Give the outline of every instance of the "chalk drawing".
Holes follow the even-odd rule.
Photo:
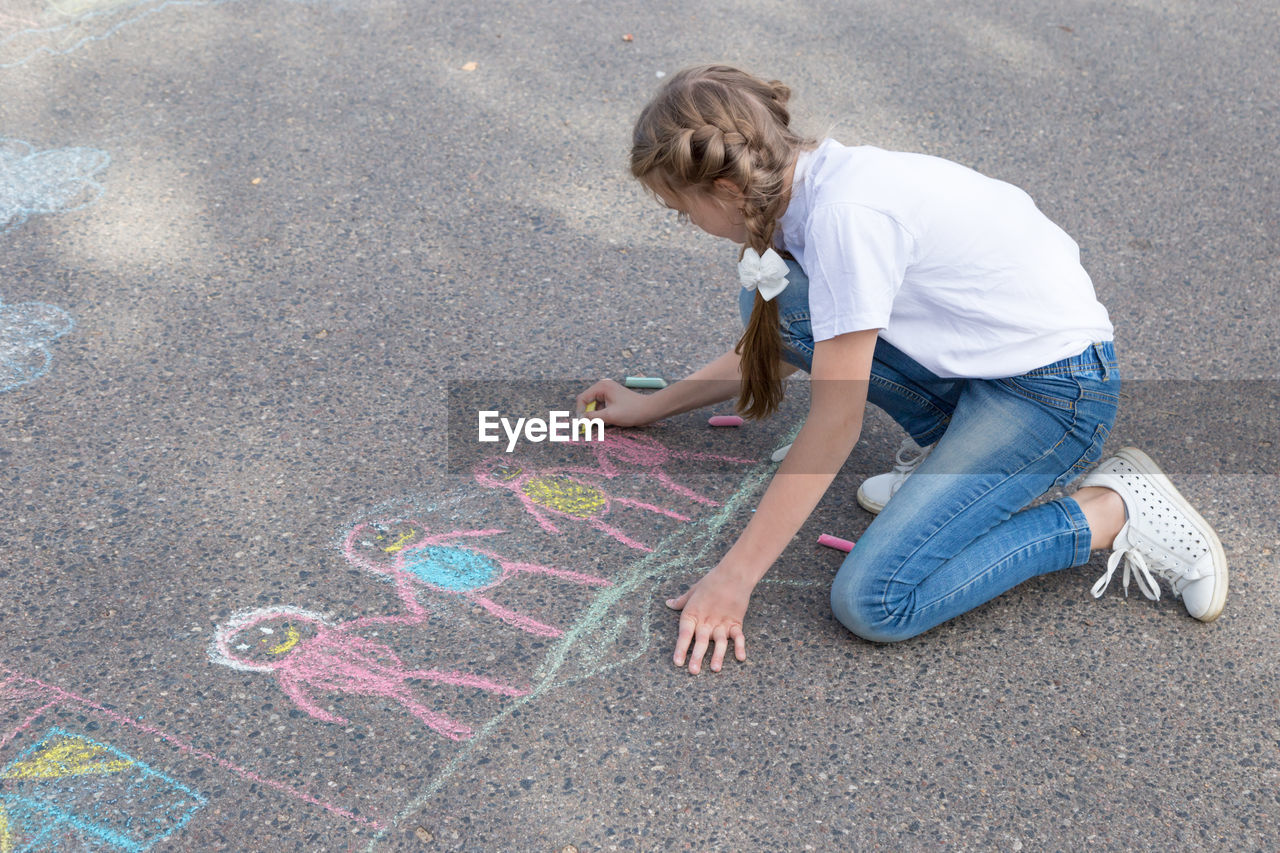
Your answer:
[[[318,808],[359,827],[380,831],[387,827],[383,822],[361,815],[300,789],[262,775],[196,746],[185,739],[69,691],[23,674],[0,668],[0,712],[24,719],[0,738],[0,750],[26,733],[43,714],[54,709],[95,716],[148,735],[158,742],[168,743],[184,755],[223,769],[253,784]]]
[[[1,779],[45,779],[118,773],[132,766],[131,760],[117,758],[103,745],[76,738],[65,738],[54,743],[25,760],[20,760],[10,765],[0,775]]]
[[[525,511],[532,515],[547,533],[557,534],[561,531],[548,519],[548,514],[583,521],[629,547],[648,552],[652,549],[605,522],[603,518],[615,504],[642,509],[686,523],[691,519],[674,511],[629,498],[611,497],[596,484],[578,475],[577,469],[548,469],[544,471],[500,457],[492,457],[477,464],[474,473],[476,482],[483,486],[510,490],[518,496]]]
[[[731,497],[709,517],[680,527],[666,537],[657,547],[628,566],[609,586],[597,593],[574,624],[558,637],[532,679],[533,687],[526,695],[518,697],[484,723],[418,795],[402,807],[388,827],[379,831],[365,848],[370,853],[375,850],[393,827],[418,813],[499,726],[512,714],[551,691],[629,664],[647,653],[655,636],[650,624],[654,619],[656,587],[680,575],[706,571],[727,543],[721,540],[721,533],[734,519],[744,523],[754,498],[777,469],[771,461],[757,464],[748,470]],[[604,645],[612,645],[631,616],[615,612],[625,598],[642,612],[633,615],[639,624],[640,638],[623,649],[613,648],[614,659],[604,663]],[[788,584],[810,586],[817,581],[801,581]],[[518,471],[510,476],[514,483],[521,475]],[[669,616],[665,606],[655,610]]]
[[[59,307],[39,302],[28,302],[6,305],[0,298],[0,393],[12,390],[33,381],[46,373],[53,361],[49,346],[53,341],[69,332],[75,326],[72,318]]]
[[[548,692],[627,664],[645,654],[661,632],[650,628],[668,614],[653,589],[677,576],[704,570],[724,544],[719,535],[727,523],[747,518],[751,499],[775,469],[768,463],[751,467],[733,495],[710,517],[695,522],[670,510],[636,501],[629,504],[682,522],[650,551],[647,546],[619,541],[647,552],[608,578],[523,563],[478,545],[502,531],[465,523],[478,498],[441,496],[421,512],[380,511],[346,526],[336,542],[348,563],[392,584],[403,612],[341,621],[320,613],[282,605],[237,612],[217,628],[207,650],[210,660],[240,671],[270,674],[295,705],[317,719],[332,723],[348,722],[319,698],[322,691],[342,700],[389,701],[456,746],[413,802],[393,804],[399,811],[391,822],[354,813],[302,790],[261,776],[137,719],[32,678],[0,670],[0,711],[12,730],[0,729],[0,750],[36,727],[49,709],[75,708],[162,738],[183,752],[375,831],[368,849],[377,848],[398,823],[415,812],[474,754],[475,746],[520,708]],[[573,622],[555,635],[536,671],[520,686],[471,673],[415,668],[404,663],[390,646],[374,639],[377,627],[400,628],[429,637],[433,626],[422,594],[478,595],[522,571],[591,588],[592,597]],[[503,487],[522,496],[521,505],[536,518],[592,523],[626,501],[608,495],[602,485],[635,471],[651,477],[670,493],[682,493],[656,474],[664,468],[633,462],[620,453],[597,461],[594,477],[573,469],[523,467]],[[38,745],[5,768],[14,782],[34,789],[52,775],[67,790],[84,791],[90,783],[142,772],[122,763],[133,759],[96,741],[49,731]],[[492,693],[491,713],[480,722],[461,723],[428,706],[423,683]],[[29,849],[29,836],[40,829],[31,805],[0,799],[0,838],[15,849]],[[57,803],[99,829],[119,832],[115,814],[73,812],[65,797]],[[88,839],[83,828],[46,815],[43,823]],[[642,461],[681,458],[646,445],[640,448]],[[536,502],[539,487],[549,494],[565,493],[573,500]],[[150,797],[165,789],[158,780],[141,792]],[[140,831],[124,839],[131,844],[148,843]],[[497,507],[506,497],[491,492],[486,504]],[[526,491],[527,484],[541,478],[547,482]],[[108,846],[101,833],[93,843]],[[612,536],[614,528],[593,526]],[[639,637],[623,633],[638,628]]]
[[[603,439],[589,442],[574,442],[590,448],[601,474],[611,479],[623,473],[622,465],[641,470],[673,492],[701,504],[718,507],[717,502],[674,481],[663,468],[672,460],[711,460],[740,464],[752,464],[757,460],[691,451],[671,450],[652,436],[637,432],[626,433],[615,430],[607,431]]]
[[[58,705],[59,701],[38,685],[24,683],[13,677],[9,677],[0,682],[0,712],[18,711],[24,719],[15,730],[7,732],[0,739],[0,750],[4,749],[15,737],[30,726],[48,710]]]
[[[472,736],[473,729],[427,707],[413,697],[407,682],[421,680],[489,691],[504,696],[521,696],[529,691],[470,674],[408,668],[389,646],[357,635],[353,632],[372,625],[415,625],[427,621],[427,613],[419,607],[407,616],[368,617],[335,624],[319,613],[286,606],[273,606],[236,613],[218,628],[208,650],[211,661],[240,670],[274,673],[282,690],[297,706],[315,718],[329,723],[348,723],[347,719],[321,707],[311,695],[311,690],[394,700],[434,731],[455,741]]]
[[[0,33],[14,25],[21,27],[0,37],[0,69],[16,68],[40,56],[56,57],[70,54],[89,44],[106,39],[122,29],[155,14],[171,8],[218,6],[228,0],[62,0],[58,2],[35,3],[28,1],[21,17],[12,13],[0,18]]]
[[[610,581],[593,575],[511,560],[485,549],[454,544],[458,539],[494,536],[503,530],[468,530],[429,535],[426,526],[413,519],[358,523],[348,534],[343,545],[343,554],[351,564],[393,582],[402,601],[410,608],[416,600],[416,586],[465,597],[502,621],[533,634],[546,637],[559,637],[562,631],[497,603],[482,593],[499,585],[517,573],[545,575],[584,585],[607,586]]]
[[[10,231],[21,225],[32,215],[49,214],[78,210],[88,206],[99,198],[103,189],[96,179],[111,160],[105,152],[91,148],[66,148],[38,151],[28,143],[18,139],[0,138],[0,234]]]
[[[68,55],[88,45],[107,39],[123,29],[167,10],[221,6],[230,0],[55,0],[5,0],[7,8],[0,10],[0,70],[22,66],[40,57],[56,57]],[[317,5],[326,0],[288,0],[301,5]]]
[[[11,28],[18,29],[35,27],[39,25],[38,21],[29,17],[22,17],[7,10],[0,10],[0,26],[7,30]]]
[[[84,848],[143,851],[182,827],[207,801],[206,797],[114,747],[54,726],[38,741],[0,771],[0,804],[4,805],[0,829],[0,850],[50,850],[56,840],[69,834]]]

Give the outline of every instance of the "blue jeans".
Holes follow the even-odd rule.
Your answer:
[[[1112,342],[1098,342],[1079,354],[1009,379],[941,379],[882,339],[876,345],[867,399],[884,410],[920,445],[937,444],[862,535],[836,575],[831,592],[833,613],[851,632],[871,641],[890,642],[911,638],[980,605],[1032,577],[1083,564],[1089,560],[1091,532],[1078,504],[1069,497],[1026,508],[1050,489],[1070,483],[1098,460],[1116,415],[1120,379]],[[786,361],[807,371],[811,368],[814,343],[810,326],[807,276],[790,260],[789,286],[777,299]],[[755,293],[743,290],[739,301],[745,322]]]

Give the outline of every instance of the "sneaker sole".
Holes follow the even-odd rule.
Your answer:
[[[856,497],[858,504],[867,511],[874,515],[880,513],[884,508],[885,504],[873,500],[866,495],[860,485]]]
[[[1208,609],[1204,615],[1194,617],[1205,623],[1214,621],[1221,613],[1225,605],[1229,581],[1227,561],[1220,541],[1212,527],[1185,499],[1159,467],[1147,454],[1135,447],[1124,447],[1114,455],[1124,458],[1128,463],[1158,486],[1163,496],[1189,517],[1208,543],[1213,563],[1218,570],[1212,598]]]

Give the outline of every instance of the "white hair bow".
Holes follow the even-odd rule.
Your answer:
[[[788,283],[787,277],[788,269],[786,263],[776,251],[770,248],[762,256],[752,248],[746,248],[738,267],[740,282],[745,289],[758,291],[765,301],[770,301],[784,290]]]

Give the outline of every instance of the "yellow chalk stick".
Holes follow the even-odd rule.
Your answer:
[[[591,400],[586,405],[584,409],[585,414],[595,411],[597,408],[598,400]],[[578,425],[578,436],[587,433],[588,426],[585,422],[580,422]]]

